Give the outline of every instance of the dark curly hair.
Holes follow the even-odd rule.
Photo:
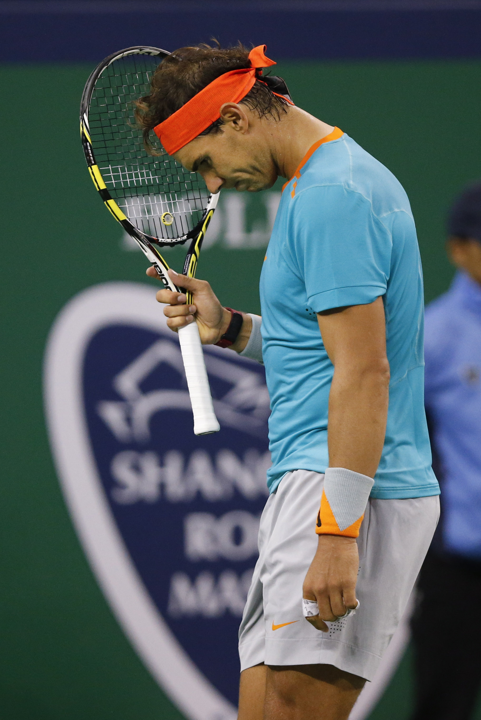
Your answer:
[[[189,47],[180,48],[162,60],[151,79],[151,93],[135,101],[135,117],[138,125],[142,130],[145,148],[151,154],[157,154],[152,145],[150,135],[154,127],[168,118],[205,87],[221,75],[231,70],[250,68],[251,64],[248,57],[250,50],[240,43],[236,47],[222,48],[218,43],[215,47],[205,44]],[[260,117],[270,116],[279,121],[282,113],[287,111],[288,102],[274,92],[281,94],[283,89],[287,90],[281,78],[266,76],[262,76],[262,80],[256,80],[254,86],[242,100],[249,108],[257,112]],[[223,121],[219,119],[199,134],[203,135],[218,131]]]

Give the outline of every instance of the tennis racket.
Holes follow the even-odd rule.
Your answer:
[[[186,170],[169,155],[149,156],[144,148],[141,130],[136,126],[133,101],[149,93],[152,73],[169,53],[156,47],[140,46],[127,48],[109,56],[91,73],[83,92],[80,111],[80,134],[90,176],[107,209],[137,243],[157,272],[165,287],[175,292],[185,292],[174,285],[168,275],[169,266],[160,253],[160,248],[190,242],[182,273],[194,278],[204,236],[217,204],[219,194],[211,195],[199,175]],[[220,430],[214,411],[197,323],[193,322],[178,332],[194,419],[194,433],[199,436]],[[156,137],[152,132],[152,145],[163,151]],[[192,302],[192,296],[187,292],[187,304]]]

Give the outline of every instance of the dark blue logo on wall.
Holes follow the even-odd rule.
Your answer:
[[[237,652],[237,632],[256,559],[259,517],[267,497],[266,470],[269,464],[266,423],[269,407],[262,366],[239,360],[233,351],[206,351],[206,361],[221,432],[197,438],[193,433],[190,404],[176,335],[156,332],[128,323],[103,326],[91,338],[86,348],[83,369],[84,404],[90,442],[106,498],[127,550],[149,594],[169,628],[207,679],[234,705],[237,701],[239,666]]]

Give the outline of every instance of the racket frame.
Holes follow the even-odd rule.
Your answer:
[[[124,57],[136,55],[145,55],[156,56],[162,59],[171,53],[151,46],[133,46],[112,54],[106,58],[93,70],[86,83],[82,96],[80,110],[80,133],[83,150],[91,179],[104,204],[114,218],[135,241],[156,271],[165,288],[174,292],[185,293],[187,305],[192,303],[192,294],[176,286],[168,274],[169,266],[161,254],[159,248],[181,244],[191,241],[183,266],[183,274],[193,278],[196,272],[202,243],[218,202],[219,194],[211,194],[202,215],[201,219],[193,229],[181,236],[167,240],[154,237],[142,231],[131,222],[110,194],[96,161],[89,125],[89,105],[97,80],[112,63]],[[217,432],[220,428],[214,411],[198,327],[196,321],[179,330],[179,338],[194,417],[194,434],[199,435]]]

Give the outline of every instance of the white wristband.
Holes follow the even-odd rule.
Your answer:
[[[262,319],[260,316],[248,313],[252,320],[252,328],[250,336],[246,346],[243,351],[240,352],[239,355],[255,360],[262,364],[263,364],[261,327]]]
[[[371,477],[343,468],[326,468],[324,480],[324,492],[335,520],[341,532],[348,528],[361,518],[364,514],[369,497],[374,481]]]

